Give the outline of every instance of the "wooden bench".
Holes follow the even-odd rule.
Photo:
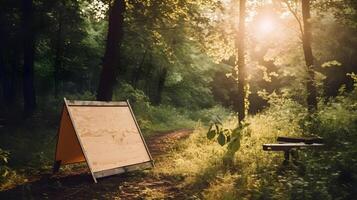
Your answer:
[[[292,155],[292,150],[295,150],[307,148],[318,148],[324,146],[322,138],[316,138],[318,137],[312,138],[307,138],[287,137],[278,137],[277,140],[278,143],[270,144],[263,144],[263,150],[266,151],[284,151],[284,158],[285,158],[283,163],[285,164],[289,163],[290,157],[291,153]]]

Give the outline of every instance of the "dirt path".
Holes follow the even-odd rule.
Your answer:
[[[86,168],[80,167],[74,172],[68,173],[61,173],[55,176],[48,174],[44,174],[40,177],[33,178],[34,180],[4,192],[0,193],[0,199],[87,199],[156,199],[186,199],[186,195],[177,188],[178,180],[172,177],[158,177],[153,175],[149,170],[132,172],[100,179],[97,184],[94,184],[90,175]],[[154,160],[158,160],[158,162],[163,162],[168,150],[179,140],[188,136],[193,130],[178,130],[180,131],[169,132],[155,135],[146,139],[146,141]]]

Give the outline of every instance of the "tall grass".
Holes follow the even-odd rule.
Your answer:
[[[190,137],[176,146],[165,163],[157,166],[154,172],[158,175],[180,177],[182,190],[204,199],[352,199],[356,197],[357,171],[357,153],[356,149],[357,125],[356,99],[355,92],[347,95],[340,96],[326,104],[321,104],[320,109],[312,119],[307,116],[306,110],[303,106],[288,98],[275,96],[270,99],[271,106],[262,113],[249,117],[247,121],[250,125],[244,130],[240,148],[235,154],[233,167],[226,167],[224,157],[227,151],[225,146],[221,147],[217,142],[206,139],[207,126],[198,126]],[[266,152],[262,150],[262,144],[275,142],[278,136],[303,136],[305,135],[314,135],[323,136],[327,142],[328,147],[321,151],[316,151],[307,149],[299,151],[300,158],[297,164],[282,165],[283,159],[283,152]],[[224,127],[232,128],[236,126],[234,115],[225,121]]]

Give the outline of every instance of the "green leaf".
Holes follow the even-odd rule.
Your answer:
[[[226,142],[226,138],[224,134],[222,133],[221,132],[218,136],[217,140],[220,145],[223,146],[224,146]]]
[[[235,137],[235,139],[234,137],[230,143],[229,142],[228,148],[230,151],[235,152],[239,150],[240,146],[240,137]]]
[[[216,136],[216,131],[215,130],[211,130],[207,132],[207,138],[211,140],[212,139]]]

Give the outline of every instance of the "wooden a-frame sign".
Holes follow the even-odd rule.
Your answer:
[[[149,168],[154,166],[153,161],[130,105],[128,101],[116,102],[88,101],[78,101],[66,100],[64,97],[64,104],[62,112],[56,147],[55,160],[53,171],[57,172],[61,165],[86,162],[94,181],[99,178],[134,170]]]

